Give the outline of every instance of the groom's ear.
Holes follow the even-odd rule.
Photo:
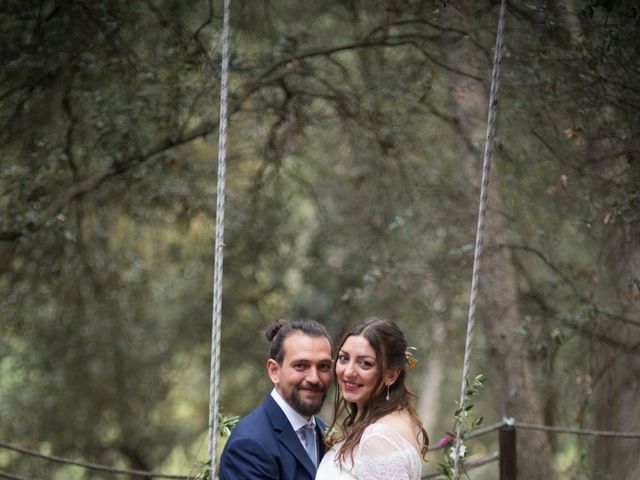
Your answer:
[[[267,368],[268,374],[273,384],[275,385],[279,384],[279,380],[280,368],[279,364],[273,359],[268,359],[266,364]]]

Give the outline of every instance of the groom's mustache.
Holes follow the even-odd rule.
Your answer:
[[[318,385],[308,384],[300,384],[297,389],[302,389],[314,391],[321,392],[325,390],[322,386]]]

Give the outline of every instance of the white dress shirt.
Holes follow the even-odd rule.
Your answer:
[[[291,407],[274,388],[271,393],[272,397],[280,407],[289,421],[293,429],[301,442],[302,446],[305,447],[304,434],[301,428],[310,423],[315,427],[315,418],[312,414],[310,420],[303,416]]]

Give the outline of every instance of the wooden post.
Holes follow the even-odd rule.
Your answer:
[[[510,425],[503,425],[499,432],[500,465],[500,480],[516,480],[516,429]]]

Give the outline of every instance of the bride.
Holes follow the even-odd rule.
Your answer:
[[[415,361],[409,352],[405,336],[395,323],[374,316],[352,327],[345,333],[339,346],[334,369],[336,384],[335,409],[334,418],[328,430],[332,432],[334,427],[339,426],[342,433],[338,436],[337,441],[324,456],[318,468],[315,480],[355,479],[360,480],[420,480],[422,461],[428,449],[428,436],[413,404],[415,397],[405,385],[405,369],[414,365]],[[328,433],[324,440],[329,447],[334,435]]]

